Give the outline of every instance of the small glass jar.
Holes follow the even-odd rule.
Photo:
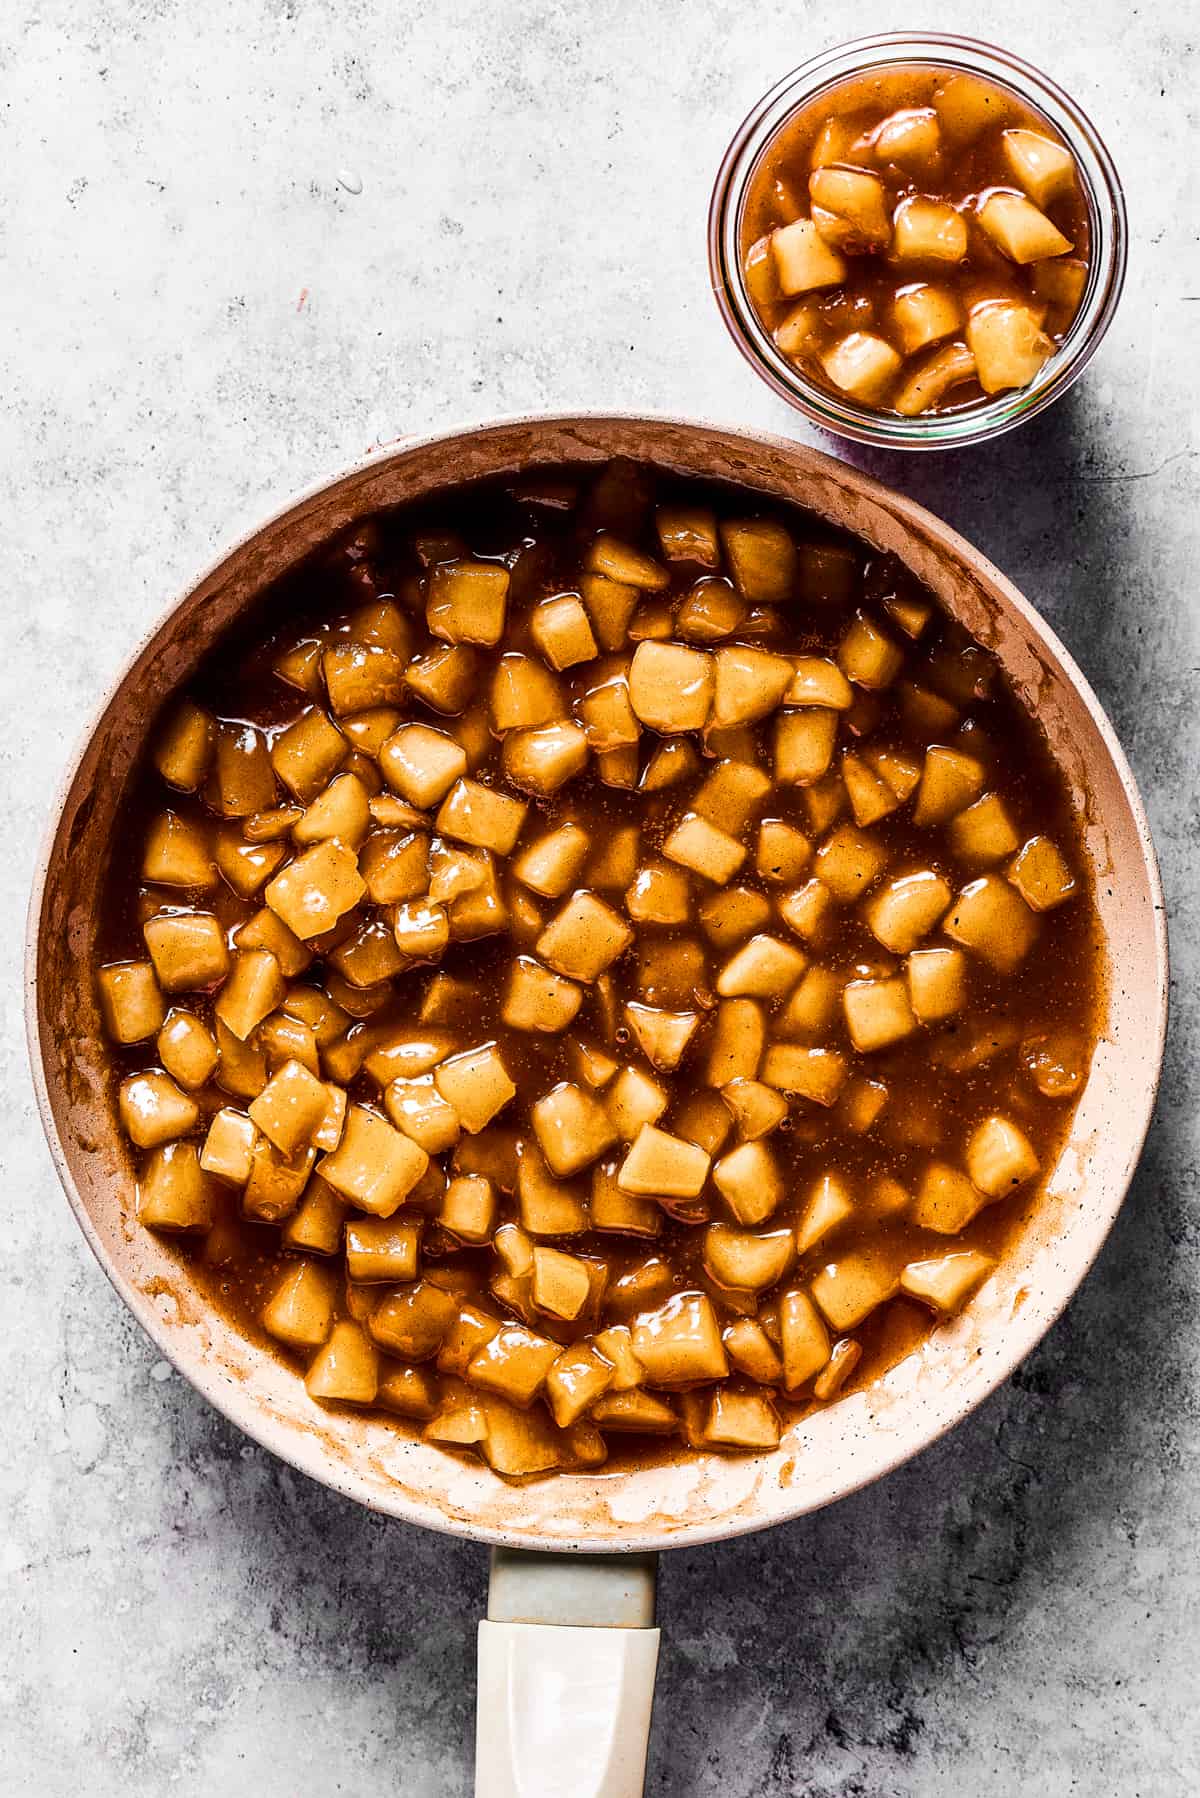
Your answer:
[[[1074,101],[1045,76],[1007,51],[955,35],[889,33],[857,40],[822,53],[788,75],[756,105],[735,136],[721,165],[710,206],[708,237],[711,282],[724,319],[741,352],[776,392],[820,425],[851,440],[904,449],[940,449],[992,439],[1040,413],[1074,382],[1098,347],[1115,312],[1125,278],[1127,229],[1124,199],[1116,169],[1094,126]],[[769,146],[790,118],[824,92],[857,75],[904,65],[919,65],[975,75],[1008,90],[1051,122],[1075,158],[1089,214],[1090,250],[1085,291],[1065,338],[1029,385],[949,411],[907,417],[870,409],[820,386],[780,352],[754,309],[743,276],[739,241],[748,186]]]

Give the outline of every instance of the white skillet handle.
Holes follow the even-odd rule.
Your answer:
[[[487,1619],[479,1625],[475,1798],[642,1798],[660,1631],[653,1627],[656,1561],[654,1556],[563,1556],[496,1549],[493,1555]]]

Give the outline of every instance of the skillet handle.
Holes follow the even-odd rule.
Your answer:
[[[641,1798],[659,1644],[654,1618],[656,1556],[567,1556],[498,1549],[493,1552],[487,1619],[479,1625],[475,1798]]]

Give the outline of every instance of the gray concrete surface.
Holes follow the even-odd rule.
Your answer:
[[[814,48],[861,30],[911,22],[891,0],[860,19],[828,0],[797,7],[517,0],[9,0],[0,11],[0,821],[0,1059],[5,1097],[0,1264],[0,1791],[22,1798],[158,1798],[161,1793],[456,1798],[470,1790],[473,1636],[485,1578],[483,1553],[379,1521],[297,1477],[240,1439],[168,1370],[128,1320],[76,1233],[44,1152],[25,1072],[17,967],[27,883],[54,782],[77,731],[137,632],[237,529],[374,442],[504,411],[584,405],[676,409],[803,433],[735,355],[707,294],[702,235],[711,176],[730,131],[763,88]],[[1200,1232],[1194,1068],[1197,1054],[1198,464],[1197,64],[1194,11],[1182,0],[1129,8],[1105,0],[943,6],[942,25],[995,36],[1049,68],[1101,121],[1126,179],[1135,238],[1129,287],[1112,337],[1083,383],[1056,412],[993,448],[873,466],[977,540],[1052,618],[1108,705],[1147,794],[1173,910],[1176,1011],[1161,1104],[1143,1167],[1108,1249],[1068,1315],[1012,1383],[949,1440],[872,1491],[788,1530],[670,1559],[661,1581],[665,1649],[648,1788],[659,1798],[928,1798],[942,1792],[1171,1798],[1200,1790],[1200,1414]]]

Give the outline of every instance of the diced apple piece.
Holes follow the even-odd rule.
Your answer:
[[[440,1399],[440,1388],[435,1375],[426,1367],[400,1366],[392,1369],[379,1380],[375,1402],[387,1410],[401,1416],[424,1422],[432,1418],[438,1410]]]
[[[318,1169],[326,1183],[357,1207],[380,1217],[389,1217],[412,1191],[430,1163],[425,1151],[376,1113],[354,1104],[349,1108],[339,1149],[323,1158]]]
[[[928,1304],[941,1315],[949,1315],[957,1311],[995,1266],[993,1258],[974,1250],[968,1250],[910,1263],[904,1269],[900,1278],[900,1290],[908,1296]]]
[[[846,278],[848,271],[846,260],[823,236],[811,220],[799,219],[771,233],[770,246],[776,283],[783,294],[791,296],[822,288],[840,285]]]
[[[458,1141],[461,1127],[458,1114],[437,1090],[432,1071],[407,1078],[395,1078],[386,1087],[383,1101],[394,1126],[415,1142],[430,1155],[439,1154],[452,1147]]]
[[[439,802],[467,770],[467,754],[455,740],[444,732],[419,723],[403,724],[385,743],[380,754],[380,765],[391,786],[417,807],[428,808]]]
[[[223,721],[217,728],[215,779],[217,807],[224,817],[243,817],[269,809],[274,806],[278,796],[274,773],[264,737],[253,725]]]
[[[778,604],[790,597],[796,577],[797,555],[795,544],[785,526],[769,518],[723,521],[719,528],[727,564],[737,591],[750,604]]]
[[[851,980],[843,990],[843,1002],[847,1025],[852,1043],[860,1052],[869,1053],[892,1046],[916,1030],[917,1022],[909,1003],[905,982],[899,975],[882,979]]]
[[[931,106],[903,108],[884,118],[872,135],[872,147],[876,161],[915,171],[932,164],[939,156],[942,140],[937,112]]]
[[[777,1384],[783,1380],[783,1365],[778,1353],[760,1324],[754,1319],[742,1316],[728,1326],[723,1333],[723,1340],[729,1359],[738,1370],[759,1384]]]
[[[537,728],[510,732],[505,738],[502,753],[503,767],[508,778],[518,789],[538,795],[551,795],[581,772],[587,763],[589,748],[586,732],[572,720],[563,719],[555,723]]]
[[[905,970],[910,1005],[918,1021],[923,1024],[939,1023],[957,1014],[966,1002],[967,971],[965,958],[959,949],[936,947],[915,951],[908,956]]]
[[[617,1134],[606,1109],[590,1093],[570,1082],[562,1082],[531,1106],[530,1118],[542,1152],[551,1171],[558,1177],[569,1177],[595,1160],[616,1142]]]
[[[1009,128],[1001,134],[1002,151],[1012,175],[1038,207],[1044,208],[1056,198],[1072,189],[1075,180],[1074,159],[1068,149],[1042,133],[1025,128]]]
[[[641,1390],[623,1392],[611,1391],[593,1403],[592,1420],[605,1431],[626,1431],[641,1434],[665,1435],[674,1433],[679,1427],[679,1419],[667,1403]]]
[[[830,766],[837,737],[838,713],[822,706],[781,712],[775,720],[774,747],[774,768],[776,781],[782,785],[810,786],[824,775]]]
[[[847,823],[837,827],[817,849],[814,865],[817,877],[839,903],[852,904],[870,888],[883,872],[887,864],[888,852],[879,841]]]
[[[663,555],[670,561],[694,562],[708,569],[720,567],[720,552],[716,518],[713,512],[705,508],[683,505],[663,505],[656,509],[655,524]]]
[[[528,802],[490,788],[472,779],[464,778],[458,780],[441,804],[436,819],[437,831],[458,841],[502,855],[508,855],[514,847],[528,812]]]
[[[472,1245],[484,1245],[490,1240],[497,1217],[497,1199],[493,1182],[482,1175],[462,1175],[451,1179],[447,1186],[438,1215],[438,1221],[442,1228],[459,1240]]]
[[[661,1232],[664,1213],[652,1199],[635,1197],[622,1192],[617,1182],[617,1170],[613,1163],[595,1166],[592,1177],[590,1215],[591,1226],[597,1230],[644,1237],[655,1237]]]
[[[551,1173],[536,1143],[531,1140],[518,1143],[516,1190],[522,1229],[530,1235],[559,1237],[580,1234],[588,1227],[588,1216],[578,1185],[555,1178]],[[523,1271],[532,1272],[532,1259],[530,1254],[528,1269],[516,1265],[510,1270],[519,1276]],[[502,1230],[495,1240],[499,1251]]]
[[[881,690],[890,685],[902,666],[904,652],[874,622],[866,613],[858,612],[844,636],[837,651],[837,663],[850,681],[869,690]]]
[[[788,1112],[787,1101],[775,1090],[756,1080],[741,1078],[730,1082],[722,1089],[721,1096],[734,1118],[740,1138],[744,1141],[754,1141],[769,1134],[782,1123]]]
[[[994,1114],[983,1121],[972,1134],[966,1149],[966,1168],[973,1185],[992,1200],[1002,1197],[1035,1176],[1041,1164],[1029,1140],[1014,1121]]]
[[[576,706],[579,719],[587,733],[589,744],[600,755],[637,746],[641,733],[641,724],[632,707],[627,674],[621,671],[589,688]]]
[[[792,360],[800,360],[815,342],[820,333],[821,315],[818,303],[809,298],[794,306],[775,328],[773,334],[774,341],[781,354]]]
[[[816,229],[821,240],[836,250],[856,251],[885,249],[890,240],[892,228],[888,213],[886,189],[879,177],[864,170],[842,166],[823,166],[810,173],[809,189]],[[802,291],[785,285],[784,292]],[[838,283],[846,277],[843,273],[836,278]]]
[[[563,1349],[545,1377],[545,1395],[556,1423],[564,1430],[577,1422],[612,1385],[614,1368],[588,1343],[578,1343]]]
[[[698,915],[702,928],[711,942],[718,947],[730,947],[767,923],[770,916],[770,905],[763,895],[747,887],[732,887],[714,893],[700,905]]]
[[[913,822],[922,829],[947,822],[981,796],[986,780],[986,770],[979,761],[961,751],[935,744],[927,750],[913,813]]]
[[[897,261],[930,261],[958,264],[966,257],[968,246],[967,224],[960,213],[948,202],[921,195],[913,195],[901,201],[894,213],[894,235],[891,254]]]
[[[755,866],[760,878],[771,883],[790,884],[798,879],[811,859],[812,847],[807,837],[796,827],[780,819],[767,819],[760,824],[756,845]]]
[[[850,1252],[824,1267],[813,1277],[811,1292],[826,1319],[839,1332],[855,1328],[875,1309],[894,1295],[898,1287],[898,1279],[894,1270],[876,1252]]]
[[[735,592],[727,580],[706,576],[697,581],[675,613],[674,633],[687,642],[713,643],[734,633],[745,619],[747,611],[746,601]]]
[[[205,1234],[212,1228],[215,1208],[212,1183],[201,1166],[194,1143],[176,1140],[157,1146],[148,1157],[139,1175],[137,1201],[137,1219],[145,1227],[171,1234]]]
[[[647,1059],[658,1069],[672,1072],[678,1067],[700,1023],[699,1013],[693,1011],[677,1012],[631,1002],[625,1008],[626,1020]]]
[[[379,1380],[379,1365],[377,1352],[359,1324],[347,1318],[334,1324],[328,1339],[310,1364],[305,1380],[309,1395],[318,1401],[369,1405],[375,1402]]]
[[[799,949],[767,934],[758,934],[734,953],[719,975],[716,990],[723,999],[741,996],[769,998],[783,997],[796,985],[807,964],[807,956]]]
[[[369,1217],[348,1220],[345,1227],[345,1243],[347,1274],[352,1281],[362,1284],[411,1281],[416,1278],[419,1252],[420,1228],[418,1224],[393,1218]]]
[[[850,801],[855,823],[862,827],[868,827],[897,810],[902,800],[889,783],[862,758],[847,751],[842,758],[841,773]]]
[[[828,1362],[831,1346],[826,1328],[810,1297],[801,1289],[792,1289],[782,1296],[779,1307],[780,1350],[784,1373],[784,1384],[787,1391],[795,1391],[815,1377]]]
[[[384,1297],[370,1317],[368,1325],[372,1339],[388,1352],[414,1363],[432,1359],[438,1352],[458,1317],[459,1307],[454,1295],[425,1278],[415,1283],[402,1285]]]
[[[834,1344],[828,1363],[813,1383],[813,1397],[822,1403],[828,1402],[840,1392],[863,1356],[861,1345],[852,1338],[843,1337]]]
[[[606,531],[600,531],[587,552],[586,565],[589,573],[598,574],[615,583],[651,592],[663,591],[671,584],[669,571],[634,547]]]
[[[491,646],[498,643],[503,632],[510,579],[509,569],[497,564],[469,561],[452,561],[437,563],[429,572],[426,617],[431,634],[453,644],[467,643]]]
[[[636,1318],[631,1327],[633,1351],[644,1370],[644,1379],[648,1385],[669,1388],[724,1378],[728,1373],[728,1363],[712,1303],[704,1293],[688,1292],[673,1295],[659,1309]]]
[[[980,225],[995,244],[1014,262],[1023,265],[1066,254],[1075,246],[1026,195],[999,190],[992,190],[979,208],[977,214]]]
[[[1053,840],[1038,834],[1028,840],[1014,859],[1008,871],[1008,877],[1027,905],[1037,912],[1049,910],[1071,898],[1077,890],[1077,882]]]
[[[227,1184],[244,1187],[250,1177],[253,1151],[257,1133],[255,1126],[246,1114],[224,1107],[212,1117],[200,1156],[200,1166],[207,1173]]]
[[[266,902],[297,938],[305,941],[326,932],[366,894],[366,885],[358,871],[357,859],[353,852],[333,838],[314,846],[288,865],[269,883],[265,894]]]
[[[662,742],[653,749],[639,783],[642,792],[657,792],[679,785],[696,772],[699,764],[696,751],[688,739],[678,738]]]
[[[835,1103],[847,1078],[846,1058],[838,1051],[820,1047],[812,1047],[783,1042],[771,1045],[766,1051],[761,1072],[763,1081],[783,1092],[796,1095],[827,1108]]]
[[[263,1091],[249,1106],[249,1115],[254,1124],[287,1157],[312,1143],[316,1132],[324,1119],[329,1105],[329,1092],[325,1085],[297,1061],[288,1061],[274,1074]]]
[[[239,950],[235,952],[229,976],[222,987],[214,1006],[214,1014],[232,1034],[242,1042],[285,998],[286,986],[278,964],[269,950]]]
[[[621,917],[603,900],[587,890],[576,892],[545,928],[536,944],[536,952],[540,959],[565,976],[589,984],[595,981],[628,947],[633,939],[633,932]]]
[[[252,1152],[250,1176],[242,1195],[242,1210],[245,1217],[255,1222],[277,1224],[293,1212],[308,1184],[317,1153],[313,1147],[305,1148],[293,1157],[283,1156],[263,1135],[257,1134]]]
[[[875,1125],[888,1103],[889,1091],[885,1082],[857,1077],[849,1082],[840,1096],[836,1110],[836,1125],[858,1135],[867,1134]]]
[[[625,907],[633,921],[666,925],[685,923],[691,915],[692,886],[685,871],[657,862],[638,869],[625,894]]]
[[[595,638],[601,650],[615,652],[625,644],[629,623],[641,595],[638,588],[595,574],[582,576],[580,588]]]
[[[635,650],[629,673],[629,693],[632,709],[641,722],[656,730],[666,734],[702,729],[708,720],[712,704],[714,679],[713,659],[707,654],[679,643],[644,641]]]
[[[722,1088],[735,1078],[753,1079],[757,1075],[765,1043],[766,1029],[762,1009],[753,998],[733,998],[724,1000],[718,1005],[712,1033],[705,1078],[708,1085]]]
[[[612,1124],[622,1142],[632,1143],[644,1124],[657,1122],[667,1107],[669,1095],[661,1083],[631,1065],[619,1072],[608,1089],[605,1103]]]
[[[711,1279],[720,1287],[737,1291],[761,1292],[774,1285],[785,1275],[794,1257],[794,1243],[792,1231],[788,1229],[756,1233],[722,1224],[711,1224],[704,1233],[704,1265]]]
[[[535,1306],[549,1315],[570,1322],[579,1317],[590,1297],[591,1287],[587,1263],[574,1256],[547,1245],[537,1244],[533,1252],[534,1260],[532,1293]]]
[[[954,387],[974,377],[977,371],[974,354],[964,344],[954,343],[941,347],[915,369],[893,396],[894,409],[903,416],[915,416],[937,406]]]
[[[895,878],[876,892],[864,906],[863,916],[870,929],[884,947],[899,955],[908,955],[944,915],[953,898],[952,890],[946,881],[930,869]]]
[[[817,1041],[826,1034],[840,1010],[845,976],[815,964],[808,969],[778,1019],[777,1028],[783,1037]]]
[[[997,862],[1012,854],[1021,843],[1005,802],[998,794],[988,793],[960,813],[950,823],[948,834],[950,845],[956,856],[965,861],[982,865]]]
[[[776,1161],[769,1147],[759,1139],[743,1143],[716,1162],[712,1170],[713,1180],[737,1222],[749,1226],[761,1224],[773,1214],[783,1194],[783,1181]]]
[[[545,897],[560,897],[574,881],[586,859],[590,845],[589,835],[577,824],[567,822],[525,847],[512,865],[512,870],[517,879]]]
[[[435,1083],[440,1094],[457,1113],[464,1129],[472,1135],[482,1131],[515,1095],[516,1089],[495,1043],[487,1043],[444,1060],[434,1070]]]
[[[779,914],[790,929],[806,941],[814,942],[824,935],[832,920],[834,899],[830,888],[819,879],[812,879],[802,887],[783,895],[779,901]]]
[[[535,608],[530,619],[530,633],[538,649],[553,669],[561,670],[595,658],[599,652],[591,621],[580,597],[572,592],[544,601]]]
[[[853,1198],[841,1177],[834,1173],[825,1173],[811,1188],[796,1230],[796,1253],[801,1256],[806,1254],[827,1236],[850,1218],[855,1210]]]
[[[331,1271],[316,1261],[303,1260],[288,1267],[276,1284],[271,1296],[261,1314],[261,1320],[267,1332],[294,1349],[317,1349],[325,1342],[333,1325],[334,1285]]]
[[[942,926],[948,936],[980,956],[1001,973],[1013,973],[1030,950],[1038,932],[1037,917],[1014,888],[998,876],[986,875],[963,888]]]
[[[553,1034],[565,1030],[578,1013],[583,997],[583,989],[574,982],[542,966],[532,958],[521,956],[512,965],[502,1001],[501,1018],[510,1029]]]
[[[145,1040],[161,1028],[164,1015],[164,1002],[152,962],[128,961],[101,968],[96,975],[101,1014],[107,1034],[115,1042],[126,1045]]]
[[[987,1201],[986,1196],[976,1188],[966,1174],[946,1163],[935,1161],[927,1166],[922,1175],[912,1212],[912,1220],[916,1227],[947,1235],[956,1235],[970,1223]]]
[[[717,727],[753,722],[767,715],[779,704],[793,680],[794,667],[787,657],[746,645],[735,645],[719,649],[715,654],[716,674],[712,713],[712,721]]]
[[[1035,314],[1027,306],[1005,300],[982,302],[973,309],[967,327],[967,342],[975,358],[979,382],[986,394],[1029,385],[1056,348],[1051,338],[1043,331]]]
[[[871,406],[878,402],[902,366],[902,357],[887,340],[871,332],[856,330],[839,339],[820,359],[827,378],[839,389],[864,405]]]
[[[212,852],[203,832],[196,824],[168,810],[161,813],[147,828],[141,872],[144,882],[158,885],[203,890],[210,888],[217,882]]]
[[[160,1072],[151,1071],[127,1077],[121,1082],[118,1095],[118,1107],[121,1124],[127,1136],[138,1147],[153,1148],[191,1132],[199,1123],[200,1113],[195,1101],[178,1087],[172,1079]]]
[[[168,784],[182,791],[195,791],[202,783],[211,765],[215,744],[215,721],[207,711],[185,700],[176,709],[154,747],[153,757],[154,766]]]
[[[523,1408],[530,1407],[561,1351],[558,1344],[519,1323],[504,1323],[493,1337],[482,1346],[471,1359],[466,1375],[471,1382]]]
[[[1087,264],[1078,258],[1060,257],[1034,264],[1032,270],[1032,282],[1033,290],[1038,299],[1065,310],[1069,316],[1073,316],[1082,298],[1087,278]]]
[[[692,802],[695,813],[728,836],[736,838],[771,789],[770,779],[761,769],[748,763],[733,759],[720,760],[698,789]]]
[[[1010,107],[1003,93],[979,77],[964,73],[957,73],[948,77],[934,90],[934,103],[945,134],[955,145],[963,145],[971,142],[990,126],[1004,119]]]
[[[663,845],[662,853],[668,859],[719,884],[724,884],[736,874],[744,862],[747,852],[744,846],[726,832],[714,826],[695,812],[685,815],[669,834]]]
[[[769,1398],[761,1392],[735,1391],[726,1386],[718,1386],[713,1392],[700,1438],[702,1445],[720,1449],[752,1451],[773,1449],[779,1446],[781,1429],[779,1417]]]
[[[474,651],[464,644],[454,643],[434,650],[410,663],[406,673],[407,686],[435,711],[452,716],[463,712],[476,690],[477,659]]]
[[[711,1157],[697,1146],[647,1123],[640,1130],[619,1169],[618,1184],[623,1191],[639,1196],[660,1196],[670,1198],[694,1198],[701,1192],[708,1176]]]

